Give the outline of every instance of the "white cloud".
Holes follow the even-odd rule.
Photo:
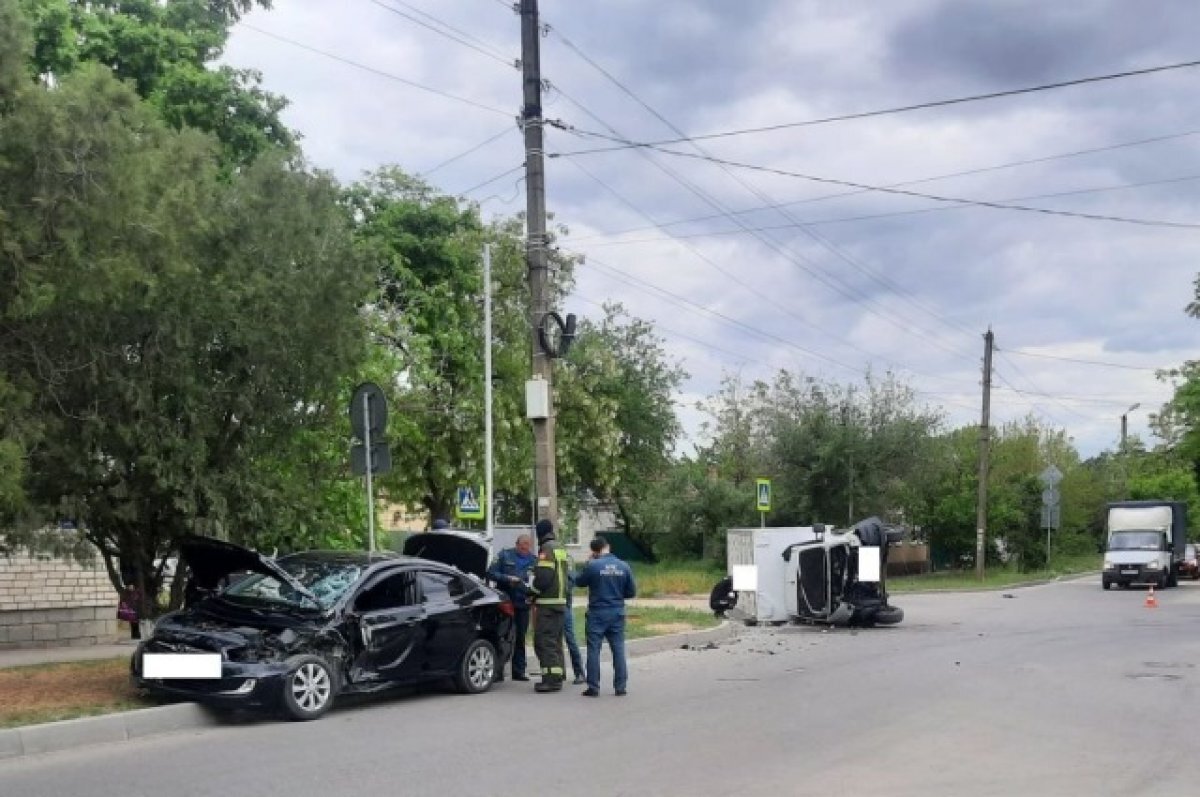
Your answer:
[[[1200,260],[1200,233],[985,209],[949,209],[813,227],[837,252],[794,229],[670,240],[657,231],[612,237],[610,233],[650,223],[564,159],[548,161],[548,206],[572,231],[562,245],[588,253],[597,262],[579,270],[577,313],[611,297],[662,325],[669,348],[692,373],[682,401],[689,405],[718,386],[722,372],[739,369],[753,379],[783,366],[845,381],[867,367],[899,369],[956,423],[978,422],[981,335],[991,323],[1000,349],[994,416],[1000,422],[1032,412],[1067,428],[1087,455],[1115,444],[1121,411],[1139,401],[1130,432],[1144,435],[1146,414],[1170,395],[1152,373],[1017,356],[1015,350],[1160,368],[1200,355],[1196,322],[1183,314]],[[1072,5],[1072,13],[1041,15],[1022,3],[979,2],[969,12],[930,0],[864,6],[785,0],[744,3],[631,0],[605,4],[544,0],[542,18],[683,129],[696,133],[761,126],[1187,59],[1200,27],[1186,0],[1166,3],[1152,16],[1132,5],[1095,0]],[[784,170],[882,184],[1199,129],[1200,113],[1190,100],[1200,73],[1180,72],[988,102],[704,142],[713,154]],[[420,173],[500,132],[514,120],[406,86],[241,28],[234,32],[225,61],[264,72],[266,86],[292,100],[285,120],[301,132],[309,159],[347,181],[388,162]],[[516,113],[521,91],[520,73],[363,0],[294,0],[250,15],[249,24],[419,83]],[[1200,174],[1200,135],[912,186],[916,190],[951,196],[999,199]],[[631,150],[578,158],[578,162],[659,223],[762,205],[764,201],[714,165],[692,160],[652,156],[712,199],[702,199]],[[674,134],[551,36],[543,39],[543,73],[558,90],[546,95],[546,114],[582,128],[603,131],[567,95],[628,136],[671,139]],[[1026,202],[1031,205],[1105,215],[1200,222],[1199,181]],[[519,19],[495,1],[411,2],[514,59],[519,53]],[[516,130],[437,172],[433,181],[457,193],[519,164],[524,156]],[[792,206],[791,219],[820,220],[938,207],[926,200],[869,193]],[[737,176],[776,202],[812,198],[845,190],[783,176],[738,171]],[[516,174],[476,193],[487,213],[511,214],[524,209]],[[611,267],[745,324],[741,327],[614,278]],[[551,129],[547,150],[560,153],[604,144]],[[669,228],[678,235],[734,230],[736,222],[721,218]],[[754,227],[789,224],[780,212],[767,210],[738,217]],[[680,415],[690,433],[699,429],[699,413],[684,407]],[[980,26],[1005,35],[980,42]]]

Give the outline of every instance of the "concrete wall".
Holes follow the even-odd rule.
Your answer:
[[[119,630],[115,616],[118,598],[99,559],[90,567],[73,561],[14,553],[9,556],[0,556],[0,650],[33,647],[77,646],[115,642]]]

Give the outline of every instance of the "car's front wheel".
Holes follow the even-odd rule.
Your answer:
[[[318,656],[302,655],[291,659],[283,690],[282,703],[285,714],[293,720],[306,721],[319,718],[331,708],[337,693],[337,683],[335,675],[326,661]]]
[[[497,659],[496,650],[492,643],[483,639],[476,639],[468,647],[460,661],[455,677],[455,686],[458,691],[467,694],[477,694],[487,691],[495,680],[497,668]]]

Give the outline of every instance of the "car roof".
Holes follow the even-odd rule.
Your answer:
[[[334,564],[353,565],[379,570],[389,569],[404,566],[418,566],[438,569],[458,574],[471,575],[451,565],[435,560],[412,556],[396,554],[391,552],[377,552],[372,554],[362,551],[315,550],[295,552],[278,558],[281,560],[313,561]]]
[[[304,560],[339,564],[364,566],[400,558],[395,554],[388,552],[381,552],[369,553],[365,551],[325,550],[312,550],[296,552],[279,557],[280,560]]]

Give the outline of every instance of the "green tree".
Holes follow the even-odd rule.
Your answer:
[[[327,178],[306,172],[284,156],[267,155],[234,174],[224,173],[217,143],[199,131],[174,131],[129,88],[100,66],[82,66],[63,77],[56,88],[25,91],[0,121],[0,208],[4,221],[0,277],[0,376],[27,389],[43,435],[30,453],[27,483],[30,500],[45,519],[73,518],[104,557],[115,585],[121,583],[116,561],[135,564],[145,596],[157,595],[161,570],[153,564],[176,550],[179,536],[197,530],[252,543],[294,540],[297,519],[336,522],[347,513],[329,510],[328,494],[312,488],[345,471],[325,454],[302,463],[320,470],[320,477],[295,478],[296,458],[310,443],[303,432],[324,429],[344,412],[344,376],[355,371],[366,349],[362,307],[370,289],[370,269],[355,247],[338,188]]]
[[[685,458],[672,466],[661,478],[650,484],[645,496],[631,511],[643,531],[639,539],[648,544],[655,556],[666,559],[710,561],[724,563],[726,554],[726,534],[729,528],[752,526],[758,521],[753,502],[753,486],[748,490],[728,479],[719,478],[716,468],[699,460]]]
[[[874,514],[894,514],[904,509],[906,481],[924,465],[924,449],[940,420],[939,414],[917,404],[914,392],[887,373],[881,379],[869,374],[863,389],[799,376],[783,371],[770,384],[758,382],[746,388],[736,379],[727,379],[719,393],[704,405],[710,416],[709,434],[713,437],[711,456],[719,471],[738,485],[748,484],[754,476],[774,475],[777,508],[772,519],[780,524],[841,523]]]
[[[270,0],[96,0],[87,3],[70,0],[19,0],[33,26],[35,45],[28,67],[31,74],[59,81],[87,64],[102,64],[121,80],[127,81],[175,128],[192,127],[216,135],[229,162],[245,164],[274,146],[291,147],[295,138],[278,117],[287,102],[261,89],[261,76],[253,70],[238,70],[225,66],[209,67],[222,54],[230,27],[255,5],[270,8]]]
[[[530,432],[524,416],[524,383],[528,373],[529,342],[523,258],[519,222],[503,221],[486,227],[474,207],[442,194],[395,168],[385,168],[350,189],[346,200],[356,221],[359,246],[378,264],[377,297],[372,308],[377,355],[394,410],[389,425],[394,471],[379,481],[392,500],[424,506],[433,517],[451,515],[457,485],[483,483],[483,334],[481,253],[485,241],[493,243],[493,368],[497,490],[516,496],[527,496],[532,462]],[[570,262],[562,263],[569,275]]]
[[[681,429],[674,407],[674,396],[687,375],[680,366],[669,359],[652,323],[631,317],[620,304],[610,303],[603,307],[604,316],[597,321],[585,320],[580,324],[577,342],[560,373],[558,396],[558,439],[566,455],[559,458],[560,488],[564,494],[585,494],[615,504],[626,532],[637,538],[646,530],[638,525],[635,508],[645,500],[652,484],[662,479],[671,467],[671,455]]]

